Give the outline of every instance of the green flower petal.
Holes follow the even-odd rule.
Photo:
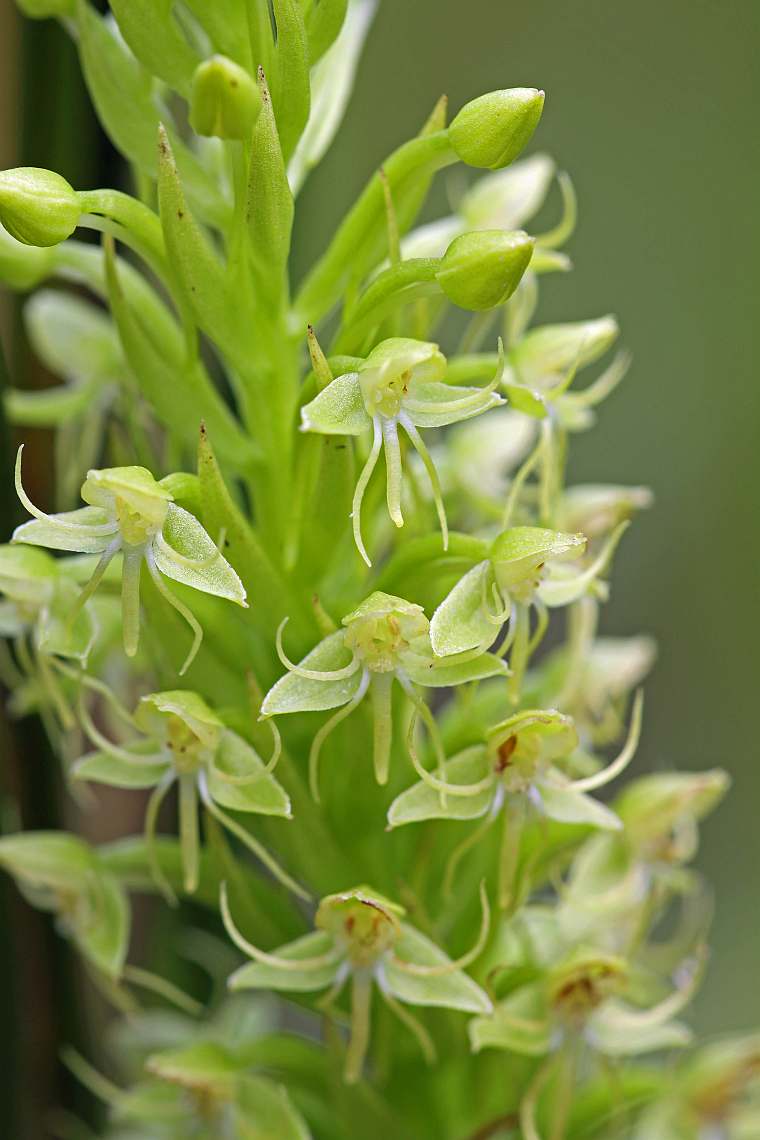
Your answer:
[[[609,830],[621,830],[622,822],[614,812],[588,795],[573,789],[569,784],[565,786],[554,780],[559,778],[559,772],[536,781],[536,787],[539,792],[544,812],[548,817],[563,823],[589,825]]]
[[[247,963],[230,976],[228,983],[231,990],[249,989],[270,989],[293,992],[310,992],[324,989],[333,983],[341,964],[334,961],[322,966],[302,970],[286,969],[273,965],[256,962]],[[335,946],[331,936],[322,931],[314,931],[272,952],[277,957],[294,961],[313,958],[328,954]]]
[[[365,408],[360,386],[358,373],[348,373],[335,379],[309,403],[303,407],[301,412],[302,430],[317,432],[324,434],[360,435],[370,427],[371,421]]]
[[[246,604],[245,590],[237,574],[220,552],[216,552],[216,546],[200,523],[191,513],[170,502],[162,532],[166,544],[154,541],[153,552],[158,569],[166,577],[206,593],[231,600],[242,606]],[[188,559],[200,564],[194,565],[188,564]],[[173,551],[180,556],[174,557]]]
[[[379,968],[382,985],[395,997],[402,1002],[413,1005],[440,1007],[475,1013],[489,1013],[492,1008],[491,1002],[484,990],[460,969],[442,976],[417,976],[406,972],[386,954]],[[444,966],[451,963],[451,959],[432,941],[406,924],[402,924],[402,934],[394,948],[394,954],[400,961],[427,966]]]
[[[208,786],[212,798],[223,807],[238,811],[271,815],[290,816],[290,801],[287,794],[272,774],[268,771],[252,746],[234,732],[227,730],[224,734],[208,773]],[[245,778],[245,784],[234,784],[223,780],[225,775],[238,779]]]
[[[497,676],[508,676],[508,668],[504,661],[490,653],[484,653],[479,657],[463,662],[445,663],[445,659],[431,660],[429,664],[413,667],[405,667],[404,671],[411,681],[425,687],[448,687]]]
[[[458,796],[448,793],[444,799],[439,792],[423,781],[419,781],[395,798],[388,811],[388,822],[391,827],[432,819],[472,820],[484,816],[493,802],[495,789],[487,790],[473,796]],[[476,745],[449,759],[446,766],[446,779],[448,783],[465,785],[475,783],[483,779],[489,771],[484,746]]]
[[[497,1005],[492,1016],[475,1018],[469,1025],[469,1032],[472,1048],[476,1052],[486,1048],[498,1048],[526,1056],[542,1056],[549,1052],[551,1041],[551,1025],[548,1007],[542,985],[536,984],[523,986]]]
[[[339,707],[348,703],[355,695],[361,683],[362,672],[359,668],[352,676],[336,681],[322,681],[301,677],[295,673],[288,673],[277,682],[267,694],[262,705],[262,714],[266,716],[305,711],[321,711]],[[343,631],[338,631],[321,641],[299,664],[305,669],[328,672],[345,667],[350,662],[350,653],[345,647]]]
[[[489,620],[484,608],[484,598],[491,602],[489,587],[493,580],[490,562],[486,560],[478,564],[464,575],[438,607],[431,620],[430,635],[434,653],[439,656],[447,656],[475,648],[479,645],[492,643],[498,635],[499,627]]]
[[[98,507],[87,506],[73,511],[50,515],[49,520],[33,519],[16,527],[11,541],[15,543],[23,543],[55,549],[83,553],[102,553],[118,534],[115,521],[113,535],[91,535],[90,528],[94,526],[102,527],[112,520],[107,512]],[[55,524],[55,519],[60,519],[66,525],[59,527]]]

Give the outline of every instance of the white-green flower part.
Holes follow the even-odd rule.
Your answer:
[[[344,628],[326,637],[296,665],[285,656],[280,633],[277,650],[288,671],[267,693],[261,707],[263,717],[309,711],[338,710],[315,735],[309,755],[311,793],[318,799],[318,767],[320,751],[327,737],[369,694],[374,724],[373,763],[377,782],[384,785],[388,779],[393,734],[392,715],[392,686],[396,680],[424,722],[441,753],[435,721],[416,688],[446,688],[507,673],[502,660],[485,652],[462,655],[459,659],[437,660],[432,651],[429,634],[430,624],[421,606],[376,590],[341,621]]]
[[[114,981],[120,977],[128,949],[130,917],[127,895],[117,878],[102,867],[98,852],[81,839],[65,832],[31,831],[0,838],[0,865],[12,875],[26,898],[35,906],[55,914],[61,931],[74,942],[87,961],[100,973]]]
[[[589,777],[573,780],[564,770],[580,743],[573,719],[553,709],[520,711],[487,731],[482,742],[468,747],[446,762],[444,780],[425,769],[413,749],[411,754],[421,780],[399,795],[389,807],[388,820],[390,828],[433,819],[485,820],[485,824],[453,851],[446,873],[449,888],[460,859],[500,817],[503,825],[499,866],[499,900],[503,909],[513,903],[521,834],[526,818],[531,812],[562,823],[618,831],[623,825],[614,812],[587,794],[613,780],[624,771],[635,755],[641,728],[642,700],[636,702],[627,739],[616,759]]]
[[[330,990],[323,1007],[330,1009],[347,982],[351,982],[351,1023],[344,1072],[348,1084],[360,1080],[369,1043],[372,990],[375,985],[383,1001],[415,1035],[428,1061],[435,1056],[433,1041],[423,1026],[398,1004],[435,1007],[484,1014],[493,1009],[488,995],[463,970],[480,956],[488,935],[490,917],[485,893],[481,891],[482,915],[481,928],[476,942],[468,952],[454,961],[427,937],[403,921],[404,909],[369,887],[363,886],[322,899],[315,915],[315,931],[267,953],[245,939],[235,925],[228,904],[226,889],[222,890],[221,907],[226,929],[237,946],[254,961],[238,969],[228,980],[231,990],[265,989],[305,993]]]
[[[386,465],[386,498],[389,515],[397,528],[404,524],[401,504],[402,482],[402,460],[399,433],[400,428],[422,460],[430,481],[443,537],[444,550],[448,543],[448,528],[438,475],[418,429],[441,427],[472,418],[504,402],[494,390],[497,380],[485,387],[461,387],[445,383],[446,360],[436,344],[405,338],[391,338],[380,343],[355,371],[339,376],[302,409],[302,430],[326,434],[361,435],[370,430],[373,434],[370,452],[356,485],[352,513],[354,539],[362,558],[370,565],[361,530],[361,509],[364,496],[382,447]]]
[[[592,944],[568,944],[558,927],[555,914],[547,908],[532,906],[524,908],[519,921],[513,918],[500,934],[497,954],[509,956],[510,967],[529,966],[538,979],[517,987],[506,999],[497,1002],[492,1016],[475,1018],[470,1024],[470,1039],[475,1052],[487,1048],[504,1049],[527,1056],[540,1057],[549,1054],[565,1059],[574,1042],[582,1042],[592,1053],[613,1059],[685,1046],[692,1039],[689,1029],[674,1018],[690,1001],[701,977],[703,963],[699,954],[684,961],[670,993],[661,1000],[640,1007],[625,998],[633,989],[634,964],[624,955],[611,954]],[[529,1093],[523,1102],[521,1121],[526,1135],[532,1135],[526,1126],[536,1110]]]
[[[488,557],[473,566],[457,583],[436,609],[431,620],[431,641],[435,654],[442,657],[492,645],[506,622],[507,634],[496,652],[503,656],[511,648],[511,668],[510,691],[513,700],[517,701],[528,660],[543,637],[548,619],[547,608],[567,606],[591,592],[605,592],[600,580],[628,523],[621,523],[586,566],[579,570],[568,565],[585,554],[587,543],[585,535],[560,532],[538,527],[516,526],[503,531],[487,549]],[[538,620],[535,632],[530,634],[530,608],[535,608]]]
[[[113,743],[98,728],[83,701],[79,706],[82,726],[96,749],[77,761],[72,771],[75,778],[122,788],[154,788],[146,809],[145,834],[155,880],[169,898],[174,895],[160,868],[155,853],[155,828],[161,804],[174,783],[178,785],[180,841],[185,891],[192,894],[198,886],[201,854],[198,812],[199,804],[247,847],[286,886],[304,899],[310,896],[277,863],[257,839],[227,811],[291,818],[290,798],[271,772],[279,756],[279,737],[275,735],[273,757],[265,764],[251,744],[226,726],[198,694],[187,690],[152,693],[141,699],[133,717],[117,707],[117,713],[138,733],[124,743]]]
[[[11,541],[54,549],[101,555],[95,570],[72,610],[72,621],[76,611],[94,593],[113,557],[122,554],[122,619],[124,650],[132,658],[138,650],[140,625],[140,577],[144,562],[159,593],[183,617],[193,631],[193,644],[180,672],[184,673],[196,655],[202,639],[202,629],[190,610],[172,593],[164,582],[165,578],[246,607],[246,592],[239,578],[197,519],[173,501],[173,494],[144,467],[132,466],[89,471],[80,493],[87,506],[59,514],[47,514],[38,509],[27,496],[21,481],[22,446],[16,459],[16,489],[21,502],[34,518],[15,529]]]

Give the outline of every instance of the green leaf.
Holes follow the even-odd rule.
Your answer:
[[[212,798],[222,806],[238,811],[289,817],[291,810],[289,797],[273,775],[267,771],[265,766],[251,745],[231,730],[227,730],[223,735],[208,773],[208,785]],[[250,783],[234,784],[224,781],[224,775],[236,778],[252,778]]]
[[[278,132],[285,162],[290,158],[303,132],[309,117],[311,95],[310,90],[309,55],[304,20],[298,0],[272,0],[277,33],[275,60],[275,75],[269,78]]]
[[[121,974],[128,947],[130,919],[127,897],[117,879],[108,873],[100,872],[90,886],[89,895],[82,920],[74,923],[73,934],[78,947],[89,960],[109,977],[117,979]]]
[[[158,141],[158,192],[161,223],[169,262],[185,304],[194,315],[200,327],[228,353],[235,358],[239,350],[243,331],[238,319],[239,309],[230,292],[230,274],[188,206],[169,137],[165,129],[160,127]]]
[[[447,656],[475,648],[479,645],[489,645],[496,639],[500,627],[490,620],[484,608],[484,600],[492,605],[491,587],[493,576],[490,561],[486,560],[479,563],[464,575],[434,612],[430,628],[431,643],[435,654],[439,656]]]
[[[262,715],[269,716],[294,712],[321,711],[339,707],[348,703],[356,693],[361,683],[362,670],[358,669],[350,677],[334,681],[305,678],[290,672],[279,680],[266,695],[262,704]],[[299,662],[299,666],[309,670],[328,672],[344,668],[350,661],[350,655],[345,646],[345,633],[341,630],[325,638]]]
[[[371,420],[366,410],[361,390],[358,373],[348,373],[335,379],[301,410],[302,430],[326,434],[349,435],[359,435],[368,430],[371,425]]]
[[[491,1002],[484,990],[460,969],[440,976],[421,976],[408,973],[399,965],[394,962],[394,958],[421,966],[451,966],[451,959],[427,937],[402,922],[402,933],[393,950],[393,957],[387,954],[383,957],[380,967],[382,974],[382,984],[397,999],[407,1004],[445,1008],[481,1014],[490,1012],[492,1008]]]
[[[388,811],[388,822],[391,827],[431,819],[471,820],[484,816],[492,805],[496,786],[496,780],[494,776],[494,787],[475,795],[461,797],[449,792],[445,797],[427,783],[419,781],[395,798]],[[489,766],[483,746],[476,745],[449,759],[446,765],[445,777],[448,784],[473,784],[487,777]]]
[[[219,551],[197,518],[172,502],[168,508],[165,522],[161,534],[167,545],[154,543],[154,554],[157,567],[166,577],[206,593],[233,601],[242,606],[246,605],[245,590],[237,574]],[[198,561],[198,565],[188,564],[187,559]]]
[[[261,300],[268,299],[276,307],[285,286],[285,277],[290,248],[294,211],[293,197],[287,178],[284,159],[270,94],[264,79],[260,77],[262,109],[254,129],[249,170],[247,210],[248,227],[253,263],[260,281]]]
[[[340,126],[349,101],[361,52],[376,9],[376,0],[353,0],[346,16],[346,0],[321,0],[316,4],[312,4],[307,21],[311,62],[314,66],[311,75],[311,108],[308,121],[288,168],[288,176],[293,192],[297,194],[308,174],[320,161],[330,146]],[[330,39],[334,39],[338,29],[334,25],[339,18],[343,26],[340,36],[321,60],[326,47],[323,29],[330,23]],[[320,33],[316,35],[315,24],[321,24]]]
[[[126,42],[134,54],[149,71],[179,91],[186,91],[199,58],[175,24],[172,14],[173,0],[112,0],[111,7]]]
[[[311,1134],[305,1122],[290,1102],[285,1088],[262,1077],[246,1076],[238,1081],[234,1107],[235,1135],[241,1140],[310,1140]]]
[[[99,118],[116,148],[145,174],[153,178],[158,176],[157,138],[159,119],[156,94],[152,78],[134,57],[127,46],[109,22],[92,9],[86,0],[78,0],[77,13],[80,52],[84,75]],[[230,209],[221,197],[213,176],[172,131],[171,139],[181,171],[194,205],[208,220],[223,224]]]
[[[310,61],[313,67],[336,41],[344,25],[349,7],[354,9],[358,6],[356,0],[349,6],[348,0],[305,0],[305,21]]]
[[[316,967],[312,966],[301,970],[257,962],[248,963],[232,974],[228,982],[229,988],[236,991],[243,989],[271,989],[288,992],[309,992],[325,989],[333,982],[341,964],[333,959],[330,963]],[[331,936],[322,931],[314,931],[271,952],[278,958],[296,962],[300,959],[311,959],[329,954],[334,948],[334,942]]]
[[[551,1046],[552,1029],[547,1002],[541,984],[521,986],[504,1001],[497,1004],[492,1016],[475,1018],[469,1025],[469,1033],[473,1051],[478,1052],[485,1048],[496,1048],[526,1056],[542,1056],[548,1053]]]
[[[228,461],[236,467],[248,467],[253,457],[254,449],[213,385],[201,361],[192,359],[185,359],[181,345],[173,345],[163,334],[159,343],[142,321],[145,306],[129,304],[128,287],[129,279],[121,265],[117,274],[117,260],[110,245],[106,242],[105,257],[107,289],[110,306],[117,325],[122,346],[135,381],[160,421],[189,447],[194,445],[199,424],[203,419],[225,451]],[[177,417],[177,374],[183,378],[180,396],[184,408],[192,409],[192,413]],[[175,332],[176,326],[166,309],[154,298],[170,328]]]

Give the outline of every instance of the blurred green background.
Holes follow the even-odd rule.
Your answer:
[[[572,275],[545,282],[540,319],[565,321],[616,312],[636,361],[627,381],[605,406],[596,432],[576,439],[573,468],[576,479],[650,484],[656,492],[656,508],[637,522],[620,553],[603,630],[612,634],[652,631],[660,644],[660,659],[647,691],[646,733],[638,768],[727,766],[734,777],[733,795],[705,828],[701,864],[713,882],[717,906],[711,971],[693,1016],[699,1029],[710,1032],[760,1023],[760,821],[760,760],[755,715],[758,710],[758,500],[760,405],[759,349],[760,178],[759,91],[760,5],[756,0],[531,0],[382,0],[342,136],[303,194],[298,222],[299,266],[320,250],[344,208],[385,153],[418,128],[437,96],[446,91],[454,108],[478,93],[503,86],[538,85],[547,90],[546,112],[535,142],[572,173],[580,200],[580,224],[570,247],[576,267]],[[79,186],[113,178],[113,157],[98,137],[65,38],[53,24],[18,26],[10,0],[0,0],[0,142],[3,165],[36,164],[58,168]],[[26,818],[43,822],[26,781]],[[6,308],[2,329],[10,341],[14,317]],[[21,367],[26,357],[17,337],[13,359]],[[436,200],[440,213],[447,209],[443,184]],[[55,1044],[54,1025],[39,1046]]]

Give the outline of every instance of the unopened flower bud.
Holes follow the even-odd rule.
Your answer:
[[[452,122],[448,132],[451,145],[460,159],[471,166],[496,170],[508,165],[517,158],[530,139],[541,117],[545,97],[543,91],[530,88],[515,88],[486,94],[465,105]]]
[[[222,138],[244,140],[249,138],[261,109],[261,96],[257,84],[247,71],[225,56],[216,55],[198,65],[193,77],[190,117],[191,125],[197,134]]]
[[[22,167],[0,172],[0,221],[10,234],[25,245],[44,247],[57,245],[70,236],[77,226],[81,211],[77,194],[66,180],[56,173],[40,168]]]
[[[484,231],[465,233],[454,240],[446,251],[437,274],[437,281],[450,301],[463,308],[476,311],[488,310],[507,301],[517,287],[530,262],[534,248],[534,239],[522,231]]]

